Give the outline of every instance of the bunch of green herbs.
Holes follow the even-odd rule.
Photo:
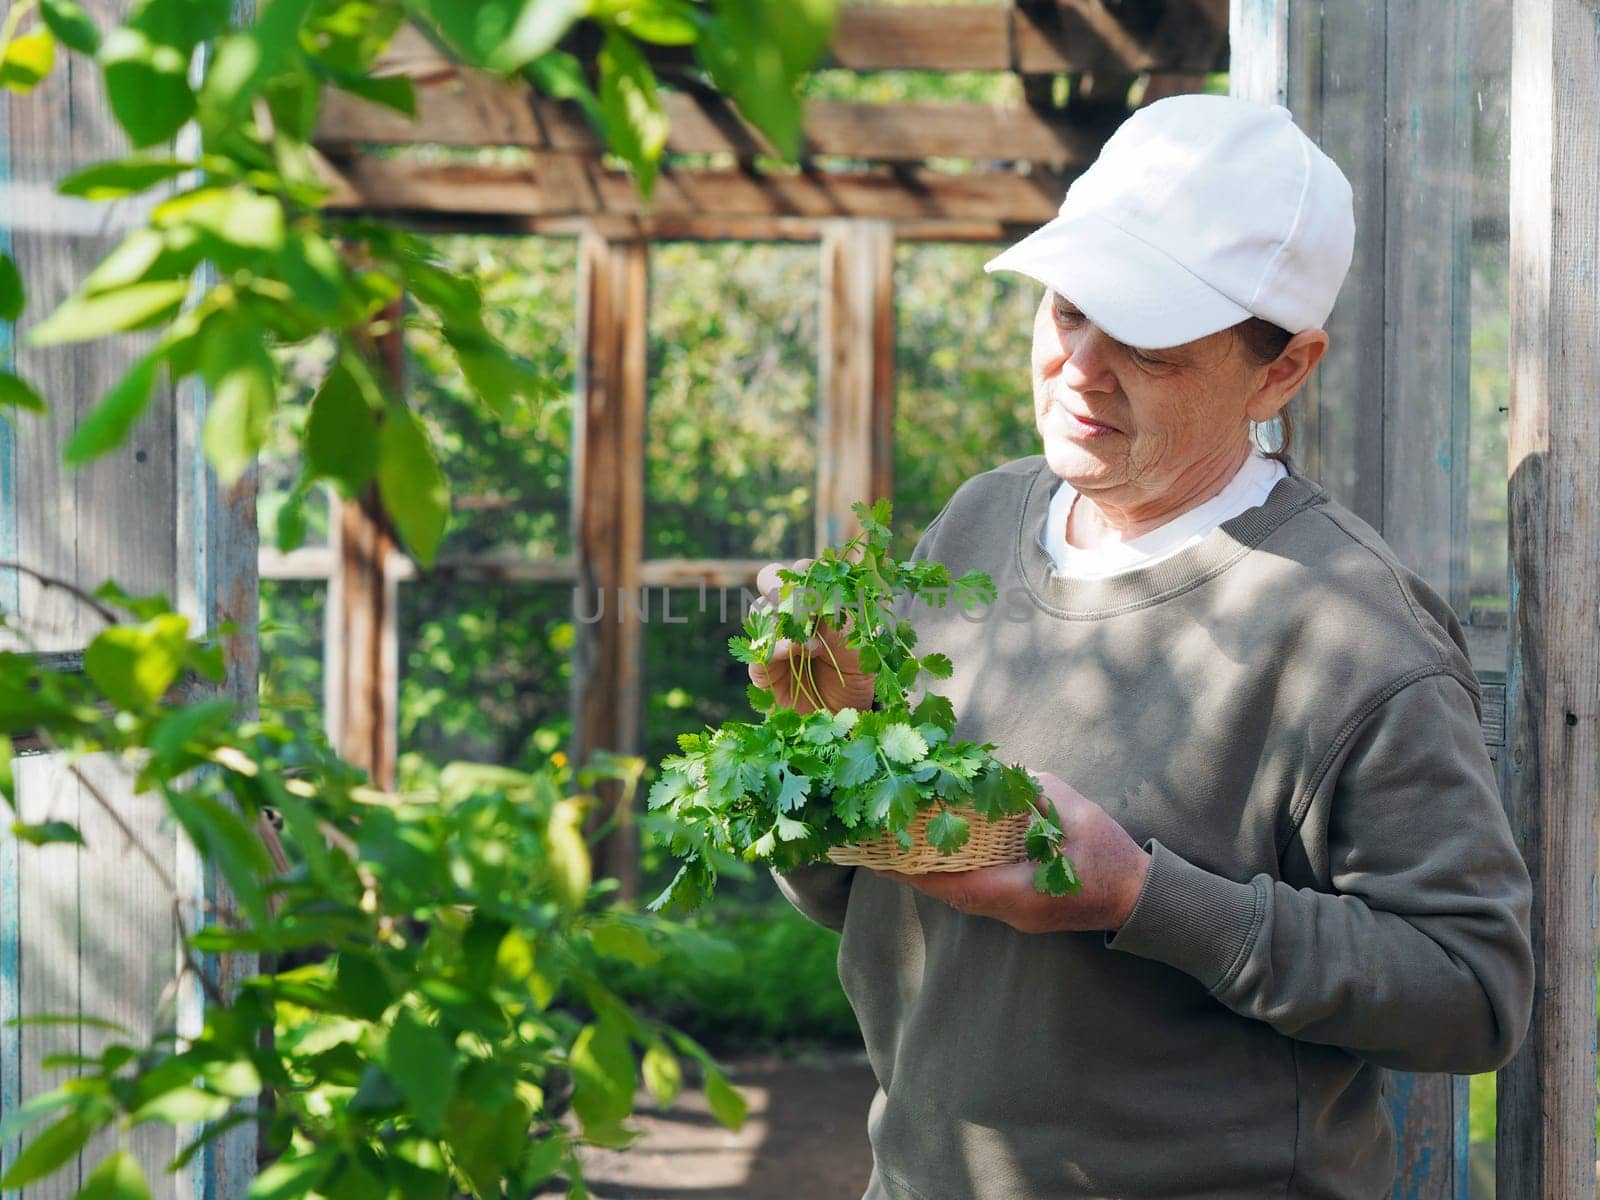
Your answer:
[[[922,810],[938,809],[925,828],[928,844],[947,856],[961,849],[971,837],[971,821],[1031,812],[1026,843],[1039,891],[1062,896],[1080,887],[1073,865],[1061,852],[1062,830],[1038,805],[1041,787],[1025,769],[993,758],[994,744],[953,740],[956,717],[951,701],[917,683],[950,678],[953,663],[942,653],[916,654],[917,635],[902,611],[918,598],[938,608],[953,601],[970,609],[993,602],[996,593],[989,575],[975,570],[953,580],[947,567],[935,561],[899,561],[891,556],[890,502],[881,498],[872,506],[853,504],[862,532],[842,545],[826,549],[801,572],[781,568],[777,602],[754,606],[744,619],[744,636],[729,639],[732,656],[747,664],[770,664],[784,640],[821,647],[818,653],[834,657],[820,630],[825,621],[858,656],[861,672],[874,674],[874,708],[826,710],[815,681],[815,654],[794,659],[793,690],[818,706],[806,714],[778,702],[772,691],[751,684],[747,694],[762,723],[732,721],[678,738],[681,753],[664,758],[647,806],[672,818],[671,848],[683,865],[650,908],[697,907],[715,892],[719,863],[731,855],[784,872],[824,858],[832,846],[892,835],[905,851],[914,845],[908,828]]]

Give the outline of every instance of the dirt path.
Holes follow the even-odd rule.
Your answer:
[[[712,1119],[700,1093],[685,1093],[671,1109],[661,1113],[647,1094],[641,1094],[633,1122],[648,1132],[623,1153],[590,1148],[584,1152],[588,1187],[596,1200],[856,1200],[864,1190],[872,1164],[865,1128],[866,1114],[876,1086],[862,1051],[810,1053],[790,1060],[774,1056],[725,1060],[724,1066],[749,1103],[749,1116],[741,1132],[731,1133]]]

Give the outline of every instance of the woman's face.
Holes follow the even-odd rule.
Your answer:
[[[1177,347],[1145,352],[1116,341],[1088,320],[1070,301],[1049,289],[1037,313],[1033,336],[1032,373],[1036,424],[1050,468],[1078,490],[1123,507],[1144,504],[1197,479],[1237,467],[1247,447],[1252,409],[1259,409],[1261,384],[1267,369],[1250,363],[1233,333],[1225,330]]]

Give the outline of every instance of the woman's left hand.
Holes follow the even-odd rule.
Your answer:
[[[968,914],[999,920],[1025,933],[1118,930],[1134,909],[1149,870],[1150,857],[1107,812],[1051,773],[1035,772],[1047,800],[1053,804],[1064,838],[1061,851],[1072,859],[1083,885],[1076,894],[1057,897],[1038,891],[1033,884],[1037,863],[1029,862],[964,871],[906,875],[890,871],[874,871],[880,877],[903,883]]]

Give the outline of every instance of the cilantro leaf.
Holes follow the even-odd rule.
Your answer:
[[[875,740],[869,736],[857,735],[846,747],[835,766],[835,784],[846,789],[864,783],[876,773],[878,765]]]
[[[967,820],[953,813],[948,809],[944,809],[928,822],[926,833],[928,843],[943,854],[950,854],[957,850],[969,840],[970,832]]]
[[[806,775],[791,771],[787,766],[779,765],[782,781],[776,804],[782,813],[792,812],[802,807],[808,797],[811,780]]]
[[[921,668],[934,678],[939,679],[947,679],[952,675],[953,665],[949,657],[941,653],[934,653],[923,657],[920,661]]]
[[[927,744],[920,734],[910,726],[902,722],[896,722],[885,728],[879,737],[879,742],[886,756],[892,760],[903,764],[915,762],[925,757],[928,752]]]

